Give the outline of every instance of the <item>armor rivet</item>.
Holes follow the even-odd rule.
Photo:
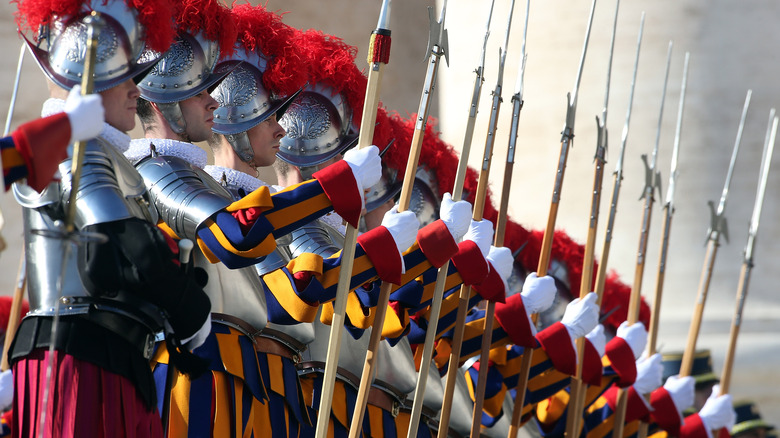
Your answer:
[[[60,301],[61,301],[62,304],[70,304],[71,300],[70,297],[62,297]]]
[[[253,110],[253,114],[254,112],[256,114],[258,111],[257,107],[256,109],[255,107]]]
[[[147,85],[151,87],[152,85],[153,87],[153,82],[149,81],[148,83],[147,81]]]
[[[188,80],[187,83],[188,85],[192,85],[192,81],[190,80]]]
[[[164,89],[166,88],[166,85],[165,84],[161,84],[161,88]]]
[[[245,115],[243,114],[240,115],[241,118],[245,118]]]
[[[178,88],[179,86],[179,84],[174,84],[174,88]]]

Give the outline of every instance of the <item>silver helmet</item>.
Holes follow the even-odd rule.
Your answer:
[[[400,191],[404,182],[398,179],[398,170],[392,167],[387,165],[385,161],[382,161],[382,174],[378,183],[368,189],[368,192],[365,197],[366,203],[365,207],[367,212],[374,210],[396,196]],[[380,153],[382,157],[391,147],[395,140],[391,140]]]
[[[280,149],[277,156],[282,160],[296,167],[309,167],[318,165],[330,159],[356,144],[358,137],[356,130],[352,125],[352,111],[342,93],[337,93],[329,86],[318,84],[312,87],[308,87],[295,99],[279,122],[286,131],[286,136],[281,140]]]
[[[156,104],[174,132],[183,133],[186,129],[186,123],[178,103],[196,95],[202,91],[212,89],[243,61],[232,60],[216,64],[219,58],[220,48],[216,41],[206,39],[201,31],[195,37],[185,32],[180,32],[168,51],[163,55],[159,61],[138,84],[142,98]],[[143,57],[161,57],[158,52],[147,50]]]
[[[436,221],[439,217],[439,209],[441,201],[441,197],[438,191],[438,186],[436,181],[434,172],[425,165],[420,165],[417,169],[410,199],[409,209],[415,213],[422,227]]]
[[[262,81],[262,76],[267,67],[267,61],[265,57],[254,51],[248,52],[241,47],[231,59],[245,61],[233,70],[217,87],[211,94],[220,104],[214,114],[214,125],[212,130],[217,133],[225,135],[234,150],[243,161],[250,162],[254,155],[246,132],[274,114],[279,120],[301,90],[285,98],[278,98],[264,88]]]
[[[127,6],[126,2],[117,0],[113,1],[93,0],[90,5],[85,5],[82,16],[76,17],[59,17],[41,33],[38,44],[33,43],[23,35],[24,40],[36,61],[48,78],[63,88],[70,89],[81,82],[86,54],[87,36],[87,27],[82,20],[92,10],[100,12],[106,25],[99,32],[94,77],[94,91],[99,92],[109,89],[131,78],[138,79],[159,60],[159,56],[140,58],[144,47],[142,35],[143,29],[137,18],[137,11]]]

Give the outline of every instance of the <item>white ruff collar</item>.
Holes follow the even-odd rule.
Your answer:
[[[102,131],[98,137],[108,143],[121,153],[125,153],[129,147],[130,141],[130,137],[123,132],[104,122],[104,126]],[[42,117],[53,115],[59,113],[64,112],[65,101],[61,99],[49,98],[44,102],[41,113]]]
[[[210,175],[218,182],[222,183],[223,178],[227,185],[243,189],[246,193],[250,193],[262,186],[268,186],[271,192],[276,192],[273,188],[261,180],[243,172],[234,169],[221,166],[211,165],[204,166],[204,171]]]
[[[140,139],[135,139],[130,142],[130,147],[124,155],[134,164],[151,154],[151,150],[150,145],[153,144],[155,149],[160,156],[174,156],[182,159],[194,166],[201,169],[205,167],[207,162],[207,153],[199,147],[191,143],[169,139],[155,139],[144,138]]]

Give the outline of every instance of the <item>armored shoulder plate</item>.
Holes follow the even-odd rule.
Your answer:
[[[290,233],[290,243],[288,247],[293,258],[303,253],[312,253],[320,255],[324,258],[329,257],[343,249],[343,244],[344,238],[336,229],[323,221],[317,220]]]
[[[99,223],[103,223],[135,217],[155,222],[157,217],[146,198],[146,191],[141,177],[124,156],[110,146],[105,144],[100,140],[90,140],[87,144],[77,200],[77,208],[74,223],[78,228]],[[60,182],[50,184],[41,194],[23,184],[14,184],[14,194],[18,202],[24,207],[33,208],[52,206],[53,219],[63,219],[71,188],[71,159],[67,159],[58,166],[62,177]],[[57,211],[63,214],[58,216]]]
[[[223,190],[217,192],[218,184],[209,176],[204,173],[200,173],[184,160],[177,157],[165,156],[144,158],[136,166],[143,178],[150,195],[152,201],[164,222],[173,229],[177,235],[195,240],[197,228],[207,219],[217,212],[232,204],[229,195]]]
[[[407,338],[403,337],[395,346],[390,346],[389,342],[383,341],[379,343],[377,355],[376,380],[387,383],[400,392],[404,394],[409,394],[416,388],[417,373],[411,348]]]

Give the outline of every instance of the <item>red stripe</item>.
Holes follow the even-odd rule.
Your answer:
[[[569,333],[561,322],[557,322],[538,333],[536,337],[550,358],[556,370],[572,376],[576,371],[576,355]]]
[[[380,279],[397,285],[401,283],[402,260],[392,236],[385,226],[380,226],[363,234],[358,237],[358,243],[362,246],[368,257],[374,266]]]
[[[619,337],[615,337],[606,344],[606,355],[610,361],[612,367],[618,375],[619,379],[617,385],[621,387],[627,387],[635,382],[637,375],[636,364],[633,352],[627,342],[623,339]]]
[[[500,303],[496,304],[495,313],[495,317],[501,326],[507,333],[514,344],[525,347],[536,347],[536,342],[531,330],[530,324],[520,293],[506,299],[506,303]]]
[[[473,285],[482,282],[488,276],[490,268],[487,261],[475,243],[469,240],[465,240],[458,245],[458,252],[452,258],[453,264],[460,274],[464,284],[469,285]]]
[[[596,349],[589,340],[585,339],[585,349],[583,361],[582,380],[587,384],[593,386],[597,386],[601,384],[602,373],[603,369],[601,359]]]
[[[345,161],[339,161],[313,174],[313,177],[318,180],[326,194],[332,203],[334,210],[346,221],[355,228],[357,228],[362,206],[358,185],[347,162]]]
[[[27,184],[38,192],[42,191],[51,181],[54,174],[57,170],[59,163],[67,158],[67,148],[71,133],[70,123],[66,113],[60,113],[51,116],[35,120],[21,125],[12,135],[16,148],[24,158],[28,169]]]
[[[656,423],[671,436],[680,436],[681,419],[679,412],[670,394],[665,388],[661,387],[651,393],[651,405],[654,409],[651,414],[652,420]]]
[[[428,260],[434,267],[439,268],[451,258],[458,253],[459,248],[448,229],[442,220],[437,220],[419,230],[417,234],[417,240],[421,250]]]

